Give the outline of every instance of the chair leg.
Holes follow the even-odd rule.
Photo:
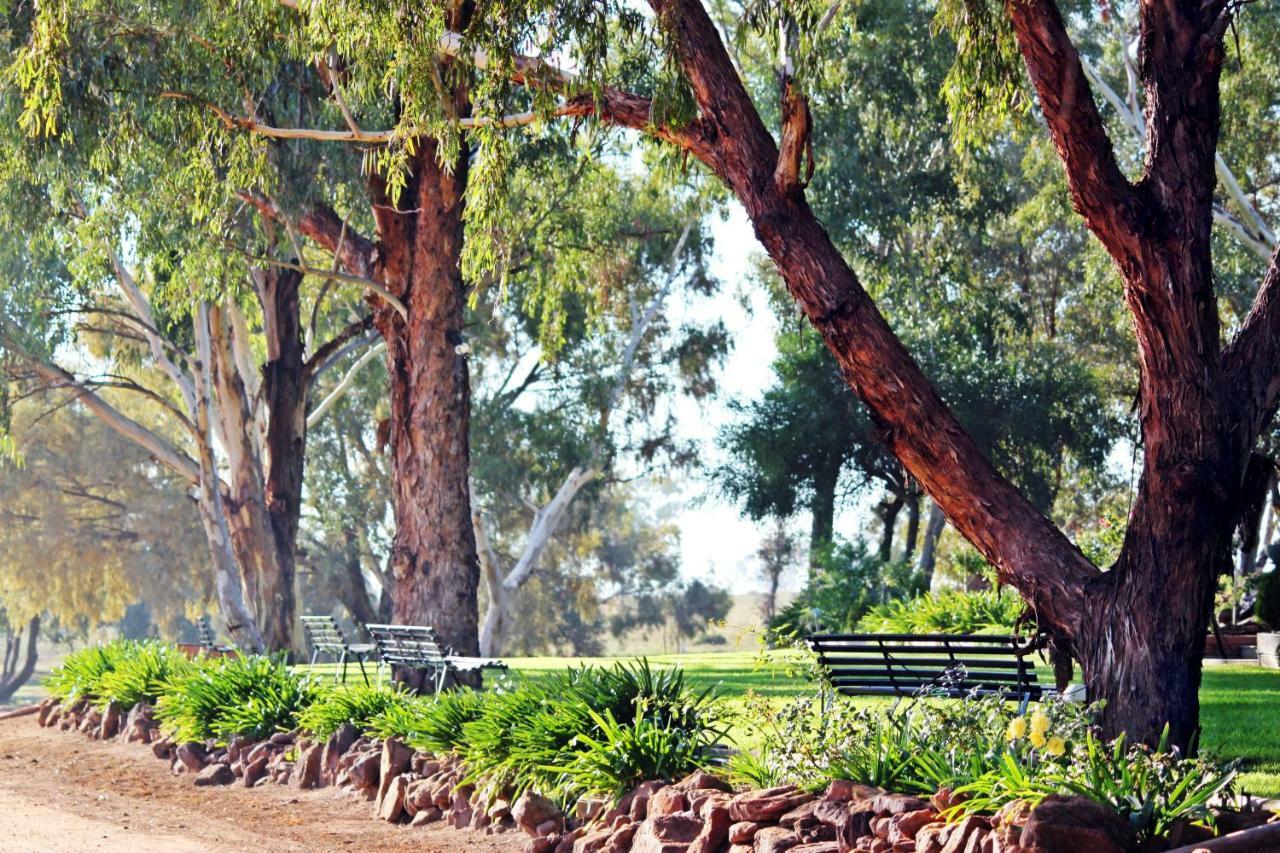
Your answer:
[[[347,677],[348,653],[346,649],[344,649],[341,654],[341,682],[345,685]]]
[[[316,663],[317,658],[319,654],[319,648],[314,648],[311,656],[310,663],[310,667],[314,667]]]
[[[369,681],[366,670],[365,665],[364,655],[361,654],[356,656],[356,657],[362,676],[365,685],[369,687]]]

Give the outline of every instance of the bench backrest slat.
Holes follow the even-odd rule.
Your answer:
[[[381,659],[384,663],[422,668],[448,667],[447,655],[439,643],[432,628],[423,626],[371,625],[366,626],[378,650]]]
[[[305,631],[314,647],[324,650],[344,650],[348,644],[335,619],[330,616],[302,616],[301,621]]]
[[[923,694],[959,697],[975,693],[981,695],[998,694],[1011,699],[1040,699],[1044,691],[1037,681],[1034,667],[1026,658],[1032,652],[1028,641],[1019,637],[990,635],[816,634],[806,640],[817,655],[833,688],[847,695],[910,695]]]

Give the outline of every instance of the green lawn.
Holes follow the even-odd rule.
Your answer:
[[[1207,665],[1201,692],[1203,736],[1201,746],[1225,759],[1242,759],[1239,787],[1250,794],[1280,799],[1280,672],[1246,665]],[[789,674],[785,665],[763,665],[754,653],[714,653],[706,654],[649,656],[650,663],[682,666],[691,682],[697,685],[715,685],[733,702],[749,690],[778,701],[799,695],[807,686],[805,680]],[[528,677],[582,663],[607,664],[627,658],[538,658],[506,658],[513,671]],[[740,743],[749,744],[754,737],[741,725],[734,738]],[[1051,680],[1048,671],[1040,674],[1043,680]],[[889,702],[872,698],[867,702]]]

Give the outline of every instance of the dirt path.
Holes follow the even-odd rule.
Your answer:
[[[387,824],[372,817],[372,805],[353,801],[333,789],[302,791],[271,785],[249,790],[241,787],[195,788],[190,776],[176,777],[142,745],[91,741],[78,734],[40,728],[32,717],[0,721],[0,851],[53,853],[193,853],[197,851],[272,853],[279,851],[352,851],[356,850],[494,853],[519,849],[521,840],[511,835],[492,836],[434,826],[419,829]]]

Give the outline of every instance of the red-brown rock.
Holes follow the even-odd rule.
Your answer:
[[[650,818],[674,814],[674,813],[689,810],[689,801],[684,791],[672,786],[659,789],[649,798],[647,814]]]
[[[872,807],[876,814],[883,815],[894,815],[917,811],[928,808],[929,804],[917,797],[900,794],[885,793],[875,797],[872,802]]]
[[[696,790],[714,790],[731,793],[733,788],[727,781],[720,777],[702,770],[696,770],[677,783],[676,787],[689,791]]]
[[[391,777],[383,788],[377,811],[380,818],[385,821],[394,823],[399,821],[403,813],[405,798],[409,782],[404,773]],[[311,749],[319,749],[318,746]]]
[[[518,826],[526,833],[535,836],[549,834],[544,830],[549,822],[553,831],[562,826],[563,817],[559,809],[548,799],[532,792],[527,791],[517,799],[512,808],[512,816]]]
[[[633,849],[634,838],[641,824],[629,822],[615,828],[608,844],[604,849],[604,853],[625,853]]]
[[[195,786],[222,786],[231,784],[235,781],[236,777],[230,766],[224,763],[218,762],[204,767],[197,775],[194,781]]]
[[[943,847],[943,853],[971,853],[990,829],[990,824],[987,819],[977,815],[970,815],[948,829],[946,841]]]
[[[1087,850],[1093,853],[1120,853],[1135,844],[1133,833],[1128,823],[1113,810],[1086,798],[1077,796],[1050,795],[1032,810],[1024,826],[1020,840],[1022,847],[1042,847],[1049,853]]]
[[[812,796],[791,785],[745,792],[734,797],[730,805],[730,815],[736,821],[768,822],[810,800]]]
[[[883,789],[873,786],[865,785],[846,780],[832,780],[823,796],[825,800],[845,802],[863,800],[869,800],[884,793]]]
[[[290,786],[302,789],[312,789],[320,786],[321,778],[321,763],[323,748],[320,744],[308,747],[300,753],[290,777]]]
[[[760,829],[754,837],[754,853],[784,853],[800,845],[800,841],[792,831],[783,827],[769,826]]]
[[[732,823],[727,806],[717,806],[708,810],[705,816],[701,831],[689,846],[687,853],[718,853],[727,840],[729,828]]]
[[[748,821],[742,821],[731,824],[728,834],[728,839],[731,844],[743,844],[750,843],[760,828],[760,824]]]

